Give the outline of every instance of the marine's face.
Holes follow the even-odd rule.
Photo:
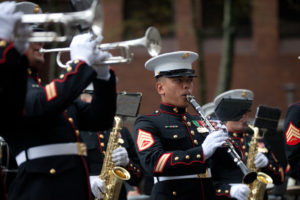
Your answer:
[[[28,48],[25,53],[26,54],[29,61],[29,66],[36,69],[42,64],[44,64],[45,60],[44,58],[44,54],[39,52],[39,51],[42,47],[43,49],[44,43],[30,43]]]
[[[184,108],[188,106],[189,104],[186,98],[186,95],[188,95],[192,93],[193,87],[193,78],[191,77],[173,77],[171,78],[161,77],[157,82],[156,86],[157,90],[161,97],[162,102],[173,105],[177,107]]]

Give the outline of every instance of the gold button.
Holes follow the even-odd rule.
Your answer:
[[[102,134],[100,134],[100,138],[103,139],[104,137],[104,135]]]
[[[177,195],[176,191],[174,191],[172,192],[173,196],[176,196]]]
[[[155,110],[155,113],[158,113],[159,111],[160,110]]]
[[[187,125],[190,126],[191,126],[191,122],[187,122]]]
[[[137,169],[137,172],[140,172],[140,169]]]
[[[33,14],[34,12],[35,14],[40,12],[40,9],[38,5],[37,4],[33,10]]]
[[[194,140],[194,142],[197,146],[198,145],[198,141],[196,140]]]
[[[64,74],[62,74],[59,76],[61,80],[62,79],[64,78]]]
[[[228,194],[229,194],[229,190],[225,190],[225,193]]]
[[[133,167],[133,164],[130,164],[130,167]]]
[[[38,83],[41,83],[41,78],[38,78]]]
[[[200,159],[201,157],[201,155],[199,154],[197,154],[197,158]]]
[[[172,109],[174,110],[173,111],[176,113],[178,113],[178,108],[176,107]]]
[[[175,157],[176,162],[178,159],[179,161],[179,157]]]
[[[79,60],[77,59],[73,61],[75,62],[73,63],[78,64],[79,62]]]
[[[68,66],[66,70],[68,71],[66,72],[71,72],[72,71],[72,67],[70,66],[69,67]]]
[[[49,174],[55,174],[56,172],[57,171],[53,168],[51,168],[49,172],[51,173]]]
[[[192,129],[191,131],[191,134],[194,135],[195,135],[195,133]]]
[[[233,136],[236,137],[237,137],[237,133],[233,133]]]
[[[243,145],[242,148],[244,151],[246,149],[245,145]]]
[[[80,134],[79,130],[76,130],[75,132],[77,137],[78,135],[79,137],[79,132]]]
[[[221,189],[218,189],[217,192],[220,193],[221,193]]]
[[[73,123],[73,120],[74,119],[70,118],[68,119],[70,123]]]
[[[182,117],[184,118],[182,119],[187,120],[187,117],[185,116]]]
[[[173,135],[174,140],[175,139],[178,138],[178,135]]]
[[[272,167],[272,164],[270,164],[270,167]]]
[[[102,152],[105,156],[106,152],[106,151],[102,151]]]
[[[245,156],[248,156],[248,152],[245,152]]]
[[[136,167],[134,167],[134,170],[136,170]]]
[[[3,40],[1,40],[0,43],[0,47],[6,46],[7,42]]]
[[[188,155],[185,156],[186,159],[190,159],[190,156]]]
[[[242,137],[240,141],[243,142],[244,142],[244,139]]]
[[[273,167],[274,172],[276,169],[276,167]]]
[[[101,146],[102,147],[106,146],[105,145],[102,141]]]
[[[32,71],[29,67],[27,70],[28,75],[31,75],[32,73]]]

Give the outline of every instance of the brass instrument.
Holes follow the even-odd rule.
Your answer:
[[[262,172],[258,172],[257,175],[257,179],[249,185],[249,187],[251,191],[249,198],[249,200],[262,200],[264,199],[264,195],[266,188],[267,184],[272,184],[273,182],[272,178],[268,175],[267,174]],[[252,129],[254,133],[251,140],[249,149],[248,153],[247,166],[250,170],[255,171],[257,172],[258,170],[255,166],[254,162],[256,156],[258,152],[258,144],[259,132],[259,128],[252,125],[248,125],[248,127]]]
[[[110,134],[108,142],[104,160],[101,172],[99,176],[105,183],[106,185],[106,192],[104,195],[103,199],[106,200],[116,200],[119,198],[119,194],[121,189],[122,183],[125,180],[129,180],[130,178],[130,173],[124,168],[119,166],[115,166],[113,162],[112,161],[112,152],[118,147],[120,142],[119,139],[119,133],[122,127],[121,126],[122,121],[120,117],[116,116],[114,118],[115,123],[113,128]]]
[[[244,175],[243,180],[243,182],[247,184],[251,183],[256,179],[257,175],[257,173],[253,171],[250,170],[243,162],[232,144],[229,140],[227,140],[224,146],[225,147],[227,148],[227,153],[231,156],[233,160],[241,170],[242,171]],[[196,102],[195,98],[191,95],[187,95],[186,97],[188,101],[198,113],[203,120],[209,130],[210,133],[214,131],[215,131],[215,129],[210,122],[205,116],[200,105]]]
[[[90,8],[86,10],[82,11],[72,12],[67,13],[33,14],[26,14],[22,15],[20,23],[25,24],[43,24],[44,28],[50,25],[61,24],[65,33],[64,35],[59,35],[57,32],[53,31],[33,32],[28,40],[30,42],[63,42],[70,38],[76,29],[78,24],[84,25],[90,28],[90,31],[95,35],[99,35],[102,30],[102,20],[101,13],[102,15],[101,7],[98,0],[94,0]],[[23,39],[15,33],[14,40]]]
[[[97,45],[97,48],[104,50],[120,49],[121,51],[121,56],[115,56],[111,57],[106,60],[105,60],[98,64],[112,64],[129,63],[132,61],[133,57],[133,53],[130,52],[130,48],[135,47],[145,47],[150,55],[151,57],[156,56],[160,53],[161,49],[161,37],[159,31],[154,27],[148,27],[148,28],[145,33],[144,37],[143,37],[136,39],[119,42],[100,44]],[[66,65],[62,63],[60,58],[61,56],[61,52],[69,52],[70,48],[68,47],[66,48],[62,48],[44,49],[40,49],[40,53],[45,53],[58,52],[56,60],[58,65],[62,68],[66,68]]]

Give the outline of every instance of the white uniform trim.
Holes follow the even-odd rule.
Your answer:
[[[67,155],[86,155],[86,148],[85,144],[81,143],[61,143],[57,144],[54,144],[44,145],[33,147],[27,149],[27,158],[25,150],[21,151],[16,157],[16,161],[19,167],[22,163],[23,163],[29,160],[46,157],[52,156]]]

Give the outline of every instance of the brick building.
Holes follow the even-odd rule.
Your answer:
[[[232,89],[241,88],[248,88],[255,92],[255,96],[253,116],[255,112],[255,108],[260,104],[277,107],[281,108],[283,119],[288,103],[288,95],[287,89],[288,83],[293,92],[289,94],[294,96],[291,101],[295,101],[300,98],[299,84],[300,62],[297,58],[300,54],[300,37],[291,39],[281,39],[279,36],[279,2],[276,0],[264,0],[266,1],[253,0],[252,9],[252,36],[249,38],[236,38]],[[144,62],[150,58],[145,49],[133,49],[135,55],[132,63],[119,65],[114,67],[119,77],[118,90],[132,92],[138,91],[143,93],[142,103],[140,110],[140,114],[150,113],[157,108],[160,102],[159,96],[156,93],[154,85],[155,82],[152,73],[144,69]],[[179,50],[189,50],[196,51],[194,32],[192,26],[190,6],[190,1],[177,0],[174,2],[175,26],[175,36],[171,38],[163,38],[162,45],[162,53]],[[217,84],[219,63],[221,58],[222,38],[210,38],[204,40],[205,67],[207,78],[207,89],[208,101],[213,100]],[[122,27],[123,15],[122,0],[102,0],[104,15],[104,37],[106,42],[120,41],[122,33]],[[197,91],[197,79],[196,82],[196,87],[194,91]],[[195,96],[200,97],[196,92]]]

